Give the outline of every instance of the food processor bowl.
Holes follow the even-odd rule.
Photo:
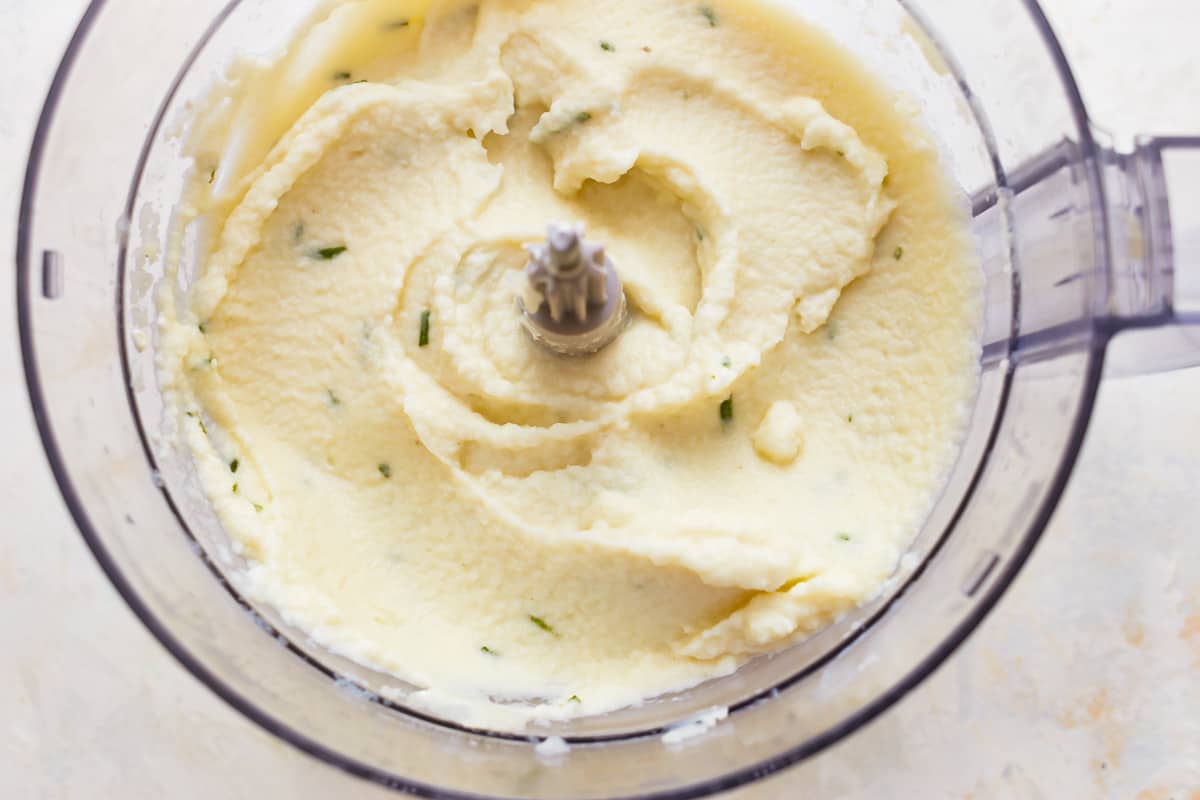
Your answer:
[[[1144,139],[1128,154],[1112,151],[1092,127],[1058,43],[1034,0],[868,0],[783,3],[828,31],[920,110],[940,142],[946,167],[967,195],[984,270],[980,382],[963,448],[943,491],[897,572],[878,597],[799,645],[749,663],[730,676],[625,711],[537,728],[527,736],[467,729],[407,704],[408,686],[328,652],[237,588],[242,563],[196,482],[189,454],[167,435],[156,376],[155,291],[172,276],[162,264],[171,218],[192,167],[180,144],[190,107],[237,53],[277,49],[307,10],[284,0],[203,0],[169,3],[94,1],[79,24],[49,93],[30,156],[20,215],[17,273],[20,336],[29,392],[46,453],[67,505],[91,550],[135,613],[181,663],[227,702],[278,737],[352,774],[406,792],[434,798],[691,798],[753,782],[821,751],[894,704],[946,659],[996,603],[1036,544],[1070,474],[1090,415],[1109,339],[1126,329],[1156,332],[1125,352],[1123,369],[1148,370],[1196,362],[1200,317],[1200,234],[1172,217],[1200,192],[1200,139]],[[181,276],[169,290],[184,291],[198,244],[184,239]],[[702,736],[663,736],[691,718],[716,724]],[[563,737],[567,747],[535,747],[547,736]]]

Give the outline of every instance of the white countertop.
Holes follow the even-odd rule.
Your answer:
[[[1135,798],[1139,800],[1200,800],[1200,370],[1106,382],[1075,476],[1036,554],[1000,605],[964,647],[926,683],[877,721],[827,752],[775,779],[737,794],[737,798]],[[5,520],[0,546],[0,703],[0,798],[381,798],[393,796],[328,768],[258,730],[183,671],[137,622],[102,575],[66,513],[41,453],[19,369],[10,273],[0,284],[0,319],[10,335],[0,349],[0,510]],[[1044,0],[1097,119],[1122,140],[1139,131],[1200,133],[1200,5],[1194,0]],[[0,14],[0,94],[6,113],[0,116],[0,251],[11,255],[24,161],[38,108],[84,0],[4,0]]]

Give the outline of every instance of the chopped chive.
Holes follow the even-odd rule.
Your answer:
[[[367,83],[370,82],[366,79],[360,79],[352,82],[352,85],[357,84]]]
[[[897,246],[893,254],[894,259],[898,261],[903,257],[904,251],[903,246]]]
[[[848,533],[842,532],[836,533],[836,538],[841,541],[846,542],[851,541],[851,537]]]
[[[338,71],[333,74],[333,79],[337,81],[342,81],[351,79],[351,73],[348,71]]]
[[[499,656],[500,654],[496,651],[486,645],[480,647],[482,653],[492,656]]]
[[[328,400],[331,406],[337,406],[341,404],[341,400],[335,393],[332,389],[327,388]]]
[[[726,368],[732,368],[732,359],[727,355],[722,357],[721,365]]]
[[[213,184],[215,180],[216,170],[217,172],[217,167],[214,166],[210,171],[208,179],[208,184]]]
[[[418,342],[418,347],[426,347],[429,343],[430,321],[431,311],[427,309],[421,312],[420,318]]]
[[[718,19],[716,13],[712,7],[708,6],[701,6],[699,9],[700,14],[706,19],[711,27],[716,27],[718,23]]]
[[[386,23],[383,27],[384,30],[397,30],[407,28],[410,24],[410,20],[405,18],[406,19],[399,19]]]
[[[322,248],[316,251],[316,257],[325,260],[330,260],[335,258],[349,249],[344,245]]]
[[[378,470],[384,478],[391,478],[392,470],[389,464],[385,462],[378,465]]]
[[[527,616],[533,624],[544,631],[553,635],[557,635],[553,627],[540,617],[531,614]]]
[[[560,134],[566,132],[574,125],[579,124],[583,124],[591,120],[593,115],[590,111],[584,110],[578,112],[568,121],[561,124],[561,126],[555,128],[551,131],[556,134]]]
[[[236,494],[239,490],[239,484],[235,482],[232,486],[232,492]]]
[[[732,420],[733,416],[733,399],[731,395],[723,401],[720,406],[719,413],[721,421],[726,423]]]
[[[847,416],[847,422],[849,423],[853,423],[854,418],[852,414]]]
[[[582,703],[580,702],[582,702],[580,698],[576,695],[573,694],[569,699],[568,697],[568,702]]]
[[[607,41],[602,40],[599,44],[601,49],[607,52],[614,52],[615,48],[613,44]]]
[[[202,433],[207,435],[207,429],[205,424],[202,418],[194,411],[189,410],[186,413],[187,416],[196,419],[198,423],[200,429]]]
[[[207,328],[206,323],[200,322],[197,327],[200,333],[205,334],[207,333]]]
[[[257,503],[253,503],[253,506],[256,512],[260,512],[261,513],[264,509],[264,508],[261,504]]]
[[[696,226],[695,231],[696,236],[698,241],[703,242],[705,238],[704,230],[700,226]]]
[[[229,462],[229,468],[232,473],[237,473],[239,466],[239,459],[235,458]]]

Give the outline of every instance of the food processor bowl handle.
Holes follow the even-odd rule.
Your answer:
[[[1200,137],[1139,137],[1131,154],[1102,151],[1102,172],[1107,208],[1107,231],[1111,269],[1104,318],[1112,333],[1120,333],[1109,346],[1106,358],[1106,377],[1118,377],[1164,371],[1200,364]]]
[[[1106,377],[1144,374],[1200,364],[1200,137],[1141,137],[1132,152],[1123,153],[1099,143],[1103,136],[1098,130],[1092,141],[1081,143],[1066,138],[1008,173],[1002,182],[972,196],[973,231],[983,246],[986,273],[1012,275],[1011,326],[986,326],[983,359],[1023,361],[1052,357],[1064,350],[1104,344]]]

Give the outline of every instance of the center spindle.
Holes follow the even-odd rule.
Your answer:
[[[627,305],[619,277],[603,245],[584,241],[582,226],[553,223],[548,226],[546,242],[526,246],[529,257],[525,270],[528,285],[518,303],[524,326],[536,342],[561,355],[580,356],[593,354],[612,342],[621,331],[627,319]]]

